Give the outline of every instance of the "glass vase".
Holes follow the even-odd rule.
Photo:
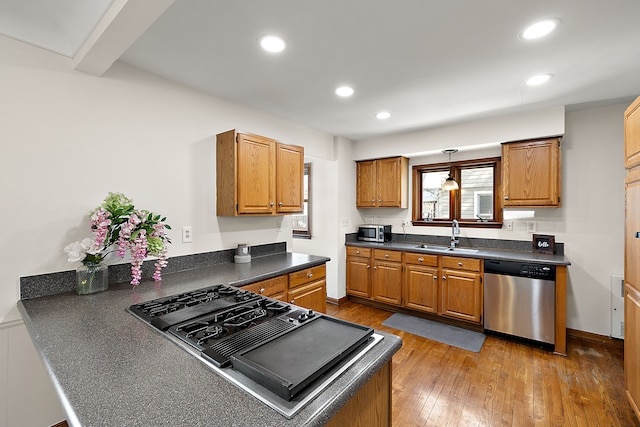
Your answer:
[[[109,285],[108,278],[108,266],[102,263],[93,263],[84,265],[82,265],[76,269],[76,276],[77,294],[82,295],[91,294],[107,290]]]

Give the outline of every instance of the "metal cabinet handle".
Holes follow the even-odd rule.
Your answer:
[[[377,266],[372,267],[375,269],[373,270],[377,270]]]
[[[262,288],[259,290],[259,293],[262,293],[260,294],[264,293],[265,289],[266,288]]]
[[[433,277],[434,280],[437,280],[438,277],[435,275]]]
[[[463,263],[462,262],[458,262],[458,266],[463,266]]]
[[[442,279],[445,280],[446,280],[446,276],[442,276]]]
[[[360,254],[360,251],[358,250],[356,250],[356,254]]]
[[[281,208],[282,207],[284,203],[283,202],[279,202],[278,204]]]
[[[366,268],[369,269],[370,269],[370,265],[367,265]]]
[[[289,302],[292,304],[296,303],[295,302],[295,299],[293,299]]]
[[[423,262],[424,260],[425,259],[421,257],[419,258],[418,259],[419,262]]]
[[[389,254],[385,254],[385,258],[389,258]]]
[[[373,199],[372,198],[371,203],[375,203],[375,199]]]
[[[270,206],[273,207],[274,206],[274,202],[270,202]]]
[[[380,199],[379,198],[378,203],[381,203],[383,201]]]
[[[308,278],[312,278],[313,276],[313,274],[312,273],[308,273],[307,276]]]
[[[509,200],[509,198],[510,197],[506,196],[505,195],[504,200]]]

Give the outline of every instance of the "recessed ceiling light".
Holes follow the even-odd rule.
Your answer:
[[[534,76],[525,81],[528,86],[535,86],[540,85],[545,83],[551,79],[552,75],[548,74],[544,74],[540,75]]]
[[[336,95],[340,96],[341,97],[348,97],[353,95],[354,91],[354,89],[348,86],[340,86],[342,87],[338,87],[335,91]]]
[[[271,35],[267,35],[260,39],[260,44],[263,49],[269,52],[276,53],[281,52],[285,47],[285,42],[280,37]]]
[[[389,112],[385,111],[381,111],[376,114],[376,118],[381,120],[385,120],[389,118],[391,114]]]
[[[554,30],[558,24],[559,21],[555,19],[548,19],[536,23],[526,28],[521,35],[521,37],[528,40],[532,39],[536,39],[544,36],[548,34]]]

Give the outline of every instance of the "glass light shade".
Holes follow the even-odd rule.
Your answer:
[[[442,190],[449,191],[456,190],[459,188],[458,183],[452,178],[454,177],[449,176],[445,181],[442,186]]]

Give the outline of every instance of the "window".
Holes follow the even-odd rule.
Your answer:
[[[303,205],[304,209],[302,214],[292,215],[292,219],[293,237],[300,238],[311,238],[310,226],[311,222],[310,213],[310,201],[309,203],[310,187],[311,163],[304,163],[303,190]]]
[[[491,158],[457,162],[421,165],[413,165],[413,225],[450,225],[452,220],[457,219],[461,225],[479,227],[501,227],[502,213],[499,202],[500,188],[500,158]],[[443,183],[448,176],[450,171],[460,188],[454,191],[445,191],[441,189]]]

